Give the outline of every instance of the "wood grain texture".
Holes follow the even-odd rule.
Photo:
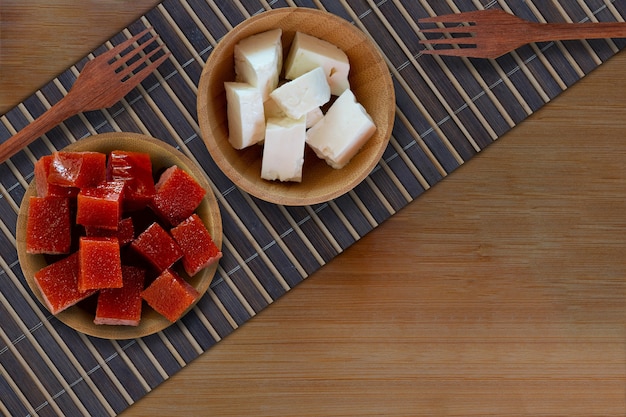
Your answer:
[[[45,0],[0,0],[0,114],[4,113],[26,98],[36,90],[117,33],[128,24],[160,2],[156,0],[88,0],[84,1],[72,0],[56,0],[52,2]]]
[[[470,23],[470,26],[463,25],[423,29],[422,33],[428,33],[436,36],[420,41],[420,44],[436,46],[447,46],[447,48],[427,49],[423,53],[431,54],[485,58],[497,58],[522,46],[534,42],[547,42],[561,40],[618,38],[626,36],[626,24],[622,22],[545,23],[539,23],[520,18],[500,9],[489,9],[432,17],[419,20],[424,23],[456,23],[463,22]],[[442,37],[443,34],[452,34],[465,35],[460,37]],[[452,48],[452,45],[463,45],[468,47]]]
[[[369,42],[365,34],[342,18],[316,10],[303,8],[293,9],[282,8],[250,18],[224,37],[208,58],[199,82],[198,93],[198,118],[202,137],[209,152],[220,168],[237,186],[248,193],[271,203],[294,206],[319,204],[343,195],[363,181],[379,162],[389,142],[395,115],[395,99],[393,82],[385,60],[373,43]],[[356,99],[366,110],[376,125],[376,130],[350,162],[340,170],[332,168],[324,159],[316,157],[312,151],[305,156],[300,183],[264,180],[259,174],[262,170],[262,146],[250,146],[242,150],[235,149],[228,140],[228,123],[224,83],[235,79],[234,62],[234,46],[242,39],[277,27],[281,29],[281,39],[286,56],[292,41],[297,31],[322,39],[347,51],[351,69],[350,85]],[[360,77],[353,74],[368,74]]]
[[[87,62],[81,70],[79,76],[65,96],[53,106],[0,145],[0,164],[55,127],[68,118],[79,113],[111,107],[122,99],[171,55],[163,52],[163,45],[158,45],[156,36],[152,36],[149,27],[108,51]],[[133,47],[141,40],[141,44]]]
[[[511,415],[617,416],[626,413],[626,238],[623,231],[626,226],[626,96],[625,53],[619,54],[409,205],[260,314],[124,412],[124,416],[261,415],[352,415]],[[17,1],[2,1],[3,20],[30,7],[27,23],[19,32],[3,32],[0,62],[17,62],[37,41],[36,35],[47,26],[47,49],[62,50],[70,62],[84,55],[85,43],[99,44],[123,24],[122,18],[93,31],[88,28],[90,7],[98,3]],[[31,63],[27,85],[19,79],[7,83],[2,69],[0,105],[7,109],[17,101],[3,93],[12,89],[15,97],[25,97],[65,66],[50,57]],[[67,43],[64,33],[91,39],[79,45]],[[131,2],[108,2],[111,15],[114,7],[128,6]]]

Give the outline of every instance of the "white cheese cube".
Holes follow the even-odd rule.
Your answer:
[[[295,35],[285,62],[285,77],[288,79],[294,79],[318,66],[323,68],[333,95],[340,96],[345,90],[350,88],[348,77],[350,66],[347,55],[341,49],[329,42],[297,31]]]
[[[236,44],[234,50],[235,67],[236,81],[248,83],[255,87],[259,88],[262,94],[263,100],[266,100],[272,90],[276,88],[283,63],[283,52],[281,39],[282,33],[282,29],[275,29],[253,35],[243,39]]]
[[[287,117],[285,113],[270,96],[264,103],[265,120],[272,118],[278,118]]]
[[[270,96],[283,111],[291,118],[298,119],[317,107],[321,106],[330,100],[330,88],[326,80],[322,67],[316,67],[316,68],[280,86],[270,93]]]
[[[272,118],[268,120],[266,125],[265,140],[263,150],[261,175],[262,179],[273,180],[301,182],[302,176],[302,169],[304,161],[305,139],[305,118],[296,119],[286,118]]]
[[[265,120],[262,95],[258,89],[246,83],[230,82],[224,82],[227,102],[227,114],[229,133],[229,141],[235,149],[242,149],[251,145],[262,141],[265,133]]]
[[[310,111],[306,114],[306,129],[310,128],[323,118],[324,115],[320,107],[316,107]]]
[[[334,168],[339,169],[345,166],[375,132],[376,127],[373,121],[362,105],[356,101],[355,97],[351,90],[346,90],[332,105],[322,119],[307,131],[306,143],[314,150],[316,154]]]
[[[271,118],[279,118],[288,117],[282,109],[278,106],[274,100],[270,97],[269,99],[264,102],[264,109],[265,117],[266,121]],[[316,123],[323,117],[323,113],[320,107],[316,107],[310,111],[306,115],[306,127],[307,129],[311,127]]]

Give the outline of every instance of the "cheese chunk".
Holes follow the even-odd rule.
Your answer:
[[[241,40],[235,46],[234,51],[236,82],[244,82],[258,88],[262,94],[263,100],[267,99],[270,92],[277,87],[279,78],[283,63],[283,52],[281,39],[282,33],[282,29],[275,29],[250,36]]]
[[[345,166],[373,134],[376,129],[375,124],[362,105],[356,101],[355,97],[351,90],[345,90],[332,105],[322,119],[307,131],[306,143],[314,150],[316,154],[334,168],[339,169]]]
[[[330,100],[330,88],[326,80],[322,67],[316,67],[316,68],[282,85],[270,93],[270,96],[281,109],[291,118],[298,119],[317,107],[321,106]]]
[[[316,67],[322,67],[324,71],[331,89],[332,94],[338,96],[342,94],[345,90],[350,88],[348,77],[350,66],[347,55],[341,49],[329,42],[297,31],[295,35],[285,62],[285,78],[290,79],[294,79]]]
[[[269,180],[275,180],[300,182],[302,178],[302,169],[304,161],[305,137],[305,117],[297,119],[286,118],[273,118],[269,119],[266,125],[265,140],[262,159],[261,178]]]
[[[246,83],[230,82],[225,82],[224,85],[226,93],[227,105],[227,114],[229,133],[229,141],[235,149],[242,149],[263,140],[265,131],[265,119],[262,95],[258,89]]]
[[[324,115],[320,107],[315,107],[315,108],[308,112],[307,111],[306,118],[306,129],[310,128],[323,118]]]
[[[274,98],[269,97],[264,103],[264,107],[265,119],[267,120],[271,118],[277,118],[288,117],[284,112],[273,99]]]
[[[278,106],[274,100],[270,97],[269,99],[264,102],[264,109],[265,117],[266,121],[271,118],[279,118],[288,117],[282,109]],[[322,119],[323,113],[320,107],[315,107],[315,108],[306,113],[306,127],[307,129],[311,127],[320,120]]]

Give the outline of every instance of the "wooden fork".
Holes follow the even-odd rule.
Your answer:
[[[162,45],[139,57],[139,53],[155,42],[157,37],[152,37],[132,50],[123,55],[122,53],[149,32],[151,28],[146,29],[93,59],[86,64],[67,95],[31,123],[0,145],[0,163],[7,159],[58,124],[70,117],[81,112],[100,109],[110,107],[120,100],[150,74],[155,69],[170,56],[169,51],[150,64],[148,60],[162,49]],[[134,73],[144,62],[146,65]],[[138,57],[135,61],[130,62],[134,57]]]
[[[618,38],[626,37],[626,23],[622,22],[588,23],[537,23],[524,20],[499,9],[490,9],[418,19],[418,23],[459,23],[453,27],[443,27],[419,30],[424,33],[454,34],[466,36],[420,40],[419,44],[430,45],[466,46],[461,48],[425,49],[421,52],[425,54],[430,54],[484,58],[496,58],[526,44],[534,42],[582,39]]]

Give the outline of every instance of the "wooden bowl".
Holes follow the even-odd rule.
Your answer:
[[[305,8],[283,8],[261,13],[239,24],[222,39],[208,58],[200,79],[198,94],[198,116],[202,137],[210,153],[221,170],[241,189],[263,200],[284,205],[308,205],[324,202],[348,192],[365,178],[379,161],[388,143],[393,124],[395,111],[395,95],[389,70],[380,52],[364,33],[342,18],[323,11]],[[241,40],[251,35],[276,28],[281,28],[284,53],[285,58],[297,30],[328,41],[342,49],[348,56],[351,67],[349,78],[351,89],[373,119],[377,128],[376,132],[347,166],[338,170],[329,166],[309,149],[305,155],[302,183],[294,183],[265,180],[261,178],[262,146],[255,145],[240,151],[233,148],[228,141],[228,130],[224,81],[235,81],[234,64],[234,46]]]
[[[114,150],[121,150],[143,152],[150,154],[154,173],[173,165],[177,165],[191,175],[208,192],[196,212],[207,227],[217,246],[221,249],[222,237],[221,218],[216,198],[203,172],[187,157],[171,146],[157,139],[134,133],[104,133],[81,140],[68,146],[63,150],[74,151],[93,151],[108,153]],[[144,303],[139,326],[105,325],[96,325],[93,321],[95,316],[92,303],[87,300],[58,313],[56,317],[71,328],[89,335],[109,339],[126,339],[143,337],[160,331],[173,324]],[[27,282],[34,294],[45,307],[43,299],[34,279],[35,273],[47,265],[44,255],[35,255],[26,253],[26,225],[30,197],[36,195],[36,183],[32,181],[23,197],[18,216],[16,236],[19,261]],[[184,278],[202,295],[208,289],[217,268],[217,263],[190,277],[180,268],[175,270]]]

